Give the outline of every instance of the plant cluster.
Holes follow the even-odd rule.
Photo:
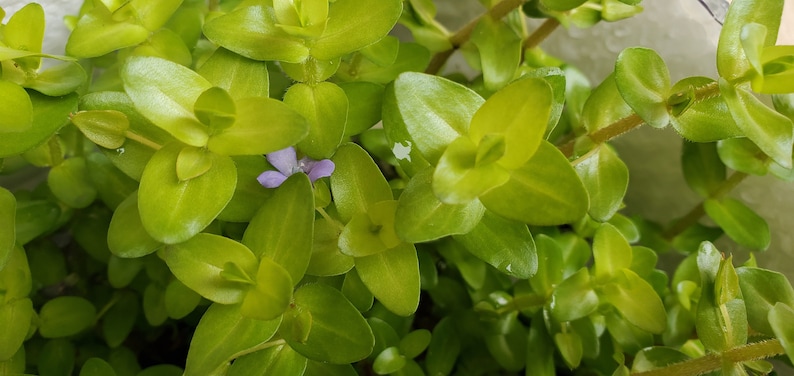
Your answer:
[[[47,176],[30,190],[0,188],[0,374],[81,375],[496,375],[767,375],[775,372],[767,358],[794,359],[794,289],[782,274],[758,267],[753,257],[739,265],[711,244],[721,236],[760,253],[770,246],[770,228],[752,209],[727,194],[748,175],[771,175],[793,181],[794,46],[775,46],[783,0],[734,0],[723,26],[716,57],[719,78],[691,77],[672,84],[664,61],[651,48],[630,48],[619,54],[613,74],[593,88],[577,68],[546,54],[538,45],[558,26],[587,28],[601,21],[616,22],[640,12],[639,0],[480,0],[487,12],[455,33],[437,21],[433,0],[90,0],[67,23],[72,30],[64,56],[41,54],[44,25],[43,7],[33,2],[8,18],[0,7],[0,155],[2,173],[12,178],[33,169]],[[689,214],[667,225],[621,214],[630,174],[609,140],[642,125],[675,128],[685,144],[681,164],[689,186],[704,199]],[[456,50],[479,74],[471,80],[458,73],[438,74]],[[659,253],[679,252],[683,260],[668,273],[656,268]],[[411,42],[388,35],[397,24],[411,32]],[[528,31],[527,17],[544,19],[537,30]],[[774,110],[760,99],[771,94]],[[42,59],[58,63],[42,69]]]

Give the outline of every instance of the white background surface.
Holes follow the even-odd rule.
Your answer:
[[[715,52],[720,27],[695,0],[645,0],[643,13],[629,20],[616,23],[601,23],[590,29],[558,30],[541,45],[548,51],[579,67],[596,84],[612,70],[617,54],[626,47],[643,46],[657,50],[669,66],[673,80],[694,75],[716,77]],[[631,173],[631,184],[626,201],[629,208],[650,219],[666,221],[685,214],[699,199],[686,188],[679,168],[680,140],[671,130],[660,131],[644,127],[621,138],[615,143],[629,166]],[[773,239],[771,249],[759,257],[763,264],[777,270],[783,270],[794,279],[794,186],[771,178],[758,178],[752,177],[734,192],[766,218],[772,227]],[[44,47],[48,53],[62,54],[68,31],[62,23],[63,15],[76,13],[81,2],[77,0],[41,0],[47,15],[47,28]],[[481,10],[476,0],[444,0],[449,6],[440,8],[439,18],[448,25],[456,21],[464,22],[478,15]],[[786,6],[779,44],[794,44],[794,0],[786,0]],[[8,17],[28,2],[19,0],[0,0]],[[722,251],[728,253],[736,251],[727,246]]]

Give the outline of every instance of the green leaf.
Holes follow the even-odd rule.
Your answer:
[[[193,311],[201,301],[201,296],[192,290],[177,279],[172,279],[166,287],[164,296],[166,313],[167,311],[169,317],[175,319],[182,319]]]
[[[6,45],[11,48],[38,53],[42,52],[42,45],[44,37],[45,27],[45,14],[42,6],[36,3],[29,3],[20,9],[10,17],[3,30],[3,38]],[[39,68],[41,60],[39,57],[27,57],[17,59],[16,63],[26,70],[35,70]]]
[[[654,50],[645,48],[627,48],[617,58],[614,77],[619,92],[628,105],[648,124],[657,128],[664,128],[669,122],[669,116],[667,106],[667,100],[671,86],[669,72],[663,60]]]
[[[672,125],[680,135],[691,141],[698,142],[708,142],[742,136],[743,134],[734,121],[724,97],[717,95],[701,100],[695,101],[695,89],[717,84],[714,80],[706,77],[688,77],[676,83],[670,91],[674,94],[668,99],[672,112],[670,119]]]
[[[349,301],[361,312],[369,311],[372,307],[374,302],[374,297],[355,271],[351,271],[345,274],[344,281],[341,288],[342,292]]]
[[[660,298],[649,283],[641,278],[635,273],[628,269],[617,270],[614,281],[603,287],[602,294],[603,299],[614,306],[628,322],[645,331],[656,334],[660,334],[665,330],[667,323],[667,318],[665,309]]]
[[[406,363],[406,357],[400,353],[400,351],[397,347],[393,346],[385,349],[378,354],[373,363],[373,370],[380,375],[392,374],[402,369]]]
[[[607,146],[600,146],[597,152],[574,166],[587,191],[590,203],[588,213],[593,219],[603,222],[608,221],[621,207],[629,182],[628,168],[615,152],[614,150]]]
[[[85,361],[80,371],[79,376],[115,376],[117,375],[112,366],[104,360],[96,357],[92,357]]]
[[[730,82],[740,79],[752,69],[751,63],[742,45],[742,31],[745,25],[752,23],[760,24],[766,28],[767,32],[763,42],[763,46],[772,46],[776,42],[784,4],[775,0],[739,0],[732,3],[724,21],[717,47],[717,66],[720,77]]]
[[[599,304],[599,299],[592,287],[591,278],[586,268],[582,268],[577,272],[567,278],[554,288],[551,298],[550,310],[552,317],[561,322],[576,320],[588,316],[596,310]]]
[[[756,250],[762,251],[767,249],[770,243],[771,237],[769,227],[765,220],[740,201],[730,198],[719,200],[709,199],[704,202],[704,208],[709,217],[715,221],[725,232],[730,238],[740,244]]]
[[[40,348],[37,361],[37,369],[40,375],[71,375],[75,364],[75,359],[77,354],[75,346],[71,341],[64,339],[57,339],[48,341]]]
[[[267,63],[249,59],[223,48],[218,48],[196,71],[215,86],[225,90],[236,100],[251,97],[262,97],[267,98],[269,94],[269,77]]]
[[[356,270],[364,283],[377,299],[390,311],[401,316],[407,316],[413,314],[418,307],[420,291],[420,280],[418,258],[414,246],[409,243],[401,243],[399,246],[370,256],[355,258]]]
[[[792,144],[794,144],[794,127],[791,120],[768,107],[750,92],[741,87],[735,87],[724,79],[720,79],[720,91],[725,99],[733,117],[742,132],[777,163],[786,168],[792,168]]]
[[[487,136],[498,134],[504,135],[505,149],[504,154],[499,160],[499,164],[510,170],[520,168],[532,157],[539,148],[545,132],[552,105],[552,92],[548,83],[538,78],[526,78],[513,83],[493,95],[477,110],[472,119],[469,131],[469,138],[482,149],[484,140]],[[519,102],[517,98],[524,99]]]
[[[698,302],[696,318],[696,331],[704,346],[707,351],[723,351],[746,343],[748,334],[748,326],[746,306],[740,291],[735,270],[731,264],[731,259],[724,260],[716,249],[709,243],[703,242],[696,258],[701,275],[701,295]]]
[[[78,208],[84,208],[90,205],[97,197],[97,191],[91,184],[88,177],[88,173],[84,157],[72,157],[51,169],[47,177],[47,182],[50,189],[57,198],[69,207]]]
[[[477,48],[481,62],[484,85],[487,90],[495,91],[501,89],[513,79],[517,68],[521,60],[522,44],[521,38],[511,26],[500,20],[495,20],[491,17],[482,17],[472,32],[471,41]]]
[[[117,348],[125,341],[131,332],[139,315],[140,309],[140,298],[137,294],[129,292],[122,292],[117,297],[116,303],[112,305],[103,316],[101,326],[105,341],[111,348]]]
[[[478,159],[481,156],[477,147],[468,137],[462,136],[451,143],[441,157],[435,170],[432,179],[433,192],[441,202],[451,205],[460,205],[469,204],[477,198],[506,183],[510,178],[510,172],[497,163],[490,161],[480,164]],[[505,150],[503,142],[501,150]]]
[[[495,267],[503,273],[521,279],[528,278],[538,272],[538,257],[533,238],[526,225],[521,223],[503,218],[487,210],[478,224],[469,233],[454,236],[454,239],[464,245],[468,251],[478,258]]]
[[[268,98],[250,97],[236,101],[237,111],[237,117],[235,123],[229,127],[213,134],[209,139],[208,146],[211,151],[221,155],[250,155],[265,154],[283,149],[296,143],[305,138],[309,130],[309,125],[302,115],[278,100]],[[265,123],[262,119],[268,119]]]
[[[335,75],[341,80],[352,81],[368,82],[386,85],[395,80],[401,73],[408,72],[421,72],[428,66],[430,59],[430,52],[424,47],[416,43],[405,42],[401,43],[395,60],[393,64],[386,66],[381,66],[368,59],[351,59],[350,61],[342,60],[340,66]]]
[[[696,143],[684,142],[681,160],[684,177],[688,185],[702,197],[707,198],[711,196],[726,179],[726,170],[725,165],[721,162],[716,143]]]
[[[25,88],[32,89],[49,96],[62,96],[75,91],[87,81],[87,75],[82,66],[74,62],[59,64],[28,77],[22,84]]]
[[[360,49],[377,41],[388,34],[399,18],[402,12],[402,2],[398,0],[384,0],[373,3],[365,0],[338,0],[331,4],[328,13],[328,22],[324,31],[311,47],[311,55],[320,60],[330,60]]]
[[[235,122],[236,107],[233,99],[227,91],[222,88],[213,86],[201,93],[194,104],[194,114],[203,124],[208,126],[213,133],[230,127]]]
[[[565,363],[570,369],[577,368],[580,364],[583,354],[583,345],[580,337],[574,332],[561,332],[554,335],[554,342],[560,352]]]
[[[10,359],[21,349],[28,334],[30,325],[35,313],[31,299],[23,298],[25,299],[16,299],[0,305],[0,322],[3,322],[6,329],[0,334],[0,361],[5,361]]]
[[[310,359],[337,364],[344,364],[358,361],[368,356],[374,347],[374,339],[371,329],[359,312],[339,291],[329,286],[321,284],[307,284],[295,291],[294,300],[284,317],[284,321],[279,331],[293,350]],[[308,334],[305,338],[294,337],[291,330],[292,326],[298,324],[302,313],[310,314],[311,322]]]
[[[640,373],[653,370],[689,360],[691,358],[681,351],[673,348],[657,346],[644,349],[638,352],[632,364],[631,373]]]
[[[290,36],[277,26],[273,8],[263,4],[241,7],[231,12],[212,19],[205,23],[203,29],[204,35],[212,42],[248,58],[263,61],[283,61],[291,63],[298,63],[303,61],[309,56],[309,49],[301,38]]]
[[[41,307],[38,316],[40,320],[38,330],[41,336],[45,338],[54,338],[67,337],[81,332],[94,324],[95,320],[96,310],[93,304],[89,301],[83,298],[74,296],[61,296],[48,301]]]
[[[233,264],[249,277],[256,276],[258,261],[255,255],[245,246],[231,239],[217,235],[202,233],[185,242],[167,246],[158,254],[166,263],[173,274],[184,284],[204,297],[215,302],[223,304],[234,304],[242,301],[248,287],[244,284],[224,278],[225,273]]]
[[[341,253],[338,246],[338,240],[341,229],[335,224],[323,218],[315,220],[313,242],[311,259],[307,268],[306,273],[310,275],[321,276],[329,276],[342,274],[352,269],[354,265],[354,258]]]
[[[156,251],[162,244],[151,237],[144,228],[138,213],[138,198],[137,191],[129,196],[117,207],[113,214],[107,234],[107,241],[110,251],[116,256],[128,258],[142,257]]]
[[[282,319],[264,321],[247,318],[241,315],[239,305],[225,305],[216,303],[210,306],[201,319],[191,340],[185,367],[185,375],[201,375],[214,374],[225,369],[230,361],[249,352],[268,341],[276,332],[281,324]]]
[[[772,163],[759,147],[750,140],[746,138],[734,138],[719,141],[717,145],[717,150],[719,157],[726,166],[734,170],[746,173],[760,176],[764,176],[772,169],[772,165],[779,166],[773,162]]]
[[[394,36],[387,35],[378,41],[360,50],[360,53],[375,64],[381,66],[388,66],[394,64],[398,55],[400,44],[400,40]]]
[[[139,258],[122,258],[112,254],[108,260],[108,269],[107,273],[108,277],[108,281],[112,287],[117,288],[127,287],[143,268],[143,261]]]
[[[425,329],[417,329],[407,334],[400,340],[399,347],[401,353],[406,357],[410,359],[415,358],[425,351],[431,340],[431,332]]]
[[[9,259],[14,249],[16,240],[16,226],[15,222],[17,202],[14,196],[11,192],[0,186],[0,270],[3,270]],[[0,356],[0,359],[5,359],[5,357]]]
[[[231,200],[219,215],[217,219],[222,221],[233,222],[250,222],[253,217],[262,204],[273,194],[274,190],[263,189],[262,185],[257,181],[257,177],[264,171],[270,168],[270,167],[265,157],[261,155],[252,155],[248,156],[236,156],[232,157],[235,163],[237,170],[237,183],[234,194]]]
[[[129,128],[130,123],[126,115],[120,111],[110,110],[95,110],[91,111],[81,111],[71,116],[71,122],[90,140],[99,146],[109,149],[115,149],[121,147],[126,140],[126,133]]]
[[[211,153],[205,149],[187,146],[182,149],[179,153],[176,160],[176,174],[180,182],[184,182],[199,177],[208,171],[212,167],[213,159],[214,159]]]
[[[143,293],[142,306],[145,319],[148,324],[152,326],[161,326],[168,318],[168,314],[165,305],[165,292],[163,286],[157,283],[152,282],[146,286]]]
[[[403,73],[387,88],[384,99],[383,119],[388,139],[394,145],[395,155],[402,165],[420,164],[420,160],[426,160],[432,164],[436,164],[447,146],[460,136],[467,134],[473,115],[484,102],[482,98],[470,89],[449,80],[436,76],[417,73]]]
[[[229,369],[226,375],[233,376],[252,376],[283,375],[304,375],[307,367],[307,359],[295,351],[288,345],[282,344],[251,353],[237,358]]]
[[[286,311],[292,297],[293,287],[293,280],[286,269],[268,257],[261,257],[256,277],[256,284],[246,294],[241,306],[241,315],[260,320],[269,320],[277,318]]]
[[[579,219],[585,214],[588,207],[588,196],[583,184],[564,155],[548,142],[543,141],[534,156],[521,168],[512,172],[508,182],[479,197],[486,208],[508,218],[534,225],[556,225],[573,222]]]
[[[338,84],[343,90],[349,102],[347,118],[347,122],[345,128],[345,136],[351,136],[359,134],[370,128],[381,120],[381,115],[383,99],[385,87],[377,83],[363,82],[343,82]]]
[[[340,218],[344,222],[348,222],[355,214],[368,212],[370,206],[379,202],[393,199],[391,189],[380,170],[367,152],[357,145],[352,143],[348,143],[340,146],[333,158],[336,167],[334,173],[330,176],[331,189]]]
[[[791,322],[794,320],[794,309],[782,302],[777,302],[769,312],[769,323],[773,330],[775,335],[785,350],[789,360],[794,359],[794,330],[792,330]]]
[[[616,82],[615,74],[610,74],[607,78],[593,90],[584,105],[582,112],[582,122],[586,130],[591,134],[600,129],[608,126],[632,114],[632,108],[625,102],[618,89]]]
[[[532,360],[527,362],[526,367],[527,374],[542,376],[556,376],[554,356],[555,345],[547,332],[545,326],[541,325],[531,325],[529,329],[527,351],[527,358]]]
[[[23,132],[31,128],[33,124],[33,107],[31,99],[26,91],[20,86],[14,83],[7,81],[0,81],[0,97],[3,97],[4,106],[0,107],[0,131],[5,138],[5,133],[18,132]]]
[[[309,131],[307,137],[297,144],[298,148],[309,156],[315,159],[322,159],[332,156],[341,142],[344,134],[348,108],[348,100],[343,90],[338,86],[329,82],[322,82],[312,86],[301,83],[295,84],[288,89],[284,97],[284,103],[291,107],[308,120]]]
[[[208,81],[195,72],[188,68],[164,59],[153,57],[139,57],[135,56],[129,58],[121,69],[121,76],[126,92],[134,103],[136,108],[140,113],[158,126],[186,144],[198,147],[205,146],[209,137],[208,130],[194,115],[194,104],[201,94],[212,87]]]
[[[461,350],[461,346],[459,333],[455,327],[453,319],[448,316],[440,320],[433,329],[431,339],[425,357],[425,364],[428,374],[435,375],[441,374],[446,375],[451,373],[455,365]]]
[[[412,178],[401,194],[395,215],[395,229],[400,239],[407,242],[416,243],[434,240],[447,236],[468,233],[479,221],[485,211],[481,203],[476,199],[466,204],[452,205],[442,203],[433,193],[431,182],[434,170],[428,168],[419,173]]]
[[[71,56],[85,58],[98,57],[123,48],[133,46],[143,42],[150,36],[150,31],[138,24],[129,22],[129,19],[117,20],[103,3],[97,3],[91,10],[81,16],[70,35],[65,47],[66,53]]]
[[[259,209],[251,220],[243,236],[242,243],[250,248],[258,258],[268,257],[284,268],[289,274],[293,282],[297,283],[302,279],[310,260],[313,240],[314,224],[314,203],[309,178],[304,174],[292,174]]]
[[[23,132],[3,133],[0,139],[0,158],[18,155],[44,142],[63,126],[67,124],[69,114],[77,110],[77,94],[72,94],[61,97],[51,97],[35,92],[29,92],[30,100],[35,111],[33,111],[33,119],[32,127]]]
[[[342,253],[354,257],[362,257],[375,254],[397,246],[403,242],[397,236],[394,229],[394,216],[397,206],[397,201],[387,200],[371,205],[367,213],[360,213],[356,215],[346,224],[339,237],[339,247]]]
[[[774,334],[773,330],[768,319],[769,312],[777,302],[790,306],[794,305],[794,290],[788,280],[784,275],[774,271],[750,267],[741,267],[736,270],[738,276],[743,298],[746,304],[748,322],[753,329],[762,333],[770,335]]]
[[[139,200],[138,207],[142,223],[147,232],[155,239],[163,243],[170,244],[178,243],[189,239],[207,227],[220,213],[232,197],[236,183],[236,170],[233,162],[230,158],[211,154],[212,166],[206,173],[188,181],[181,181],[177,175],[176,163],[183,146],[176,142],[158,150],[147,164],[142,176],[138,194]],[[164,206],[170,210],[163,210]]]
[[[540,0],[540,3],[546,7],[551,10],[560,11],[566,11],[571,10],[578,7],[587,1],[585,0]]]
[[[486,333],[485,338],[485,342],[487,349],[501,367],[510,371],[517,371],[523,369],[527,361],[527,345],[528,331],[517,318],[517,311],[512,314],[506,316],[491,324],[497,327],[498,333]]]
[[[596,231],[593,242],[593,252],[595,268],[595,276],[601,280],[612,277],[618,274],[621,269],[628,269],[632,263],[632,251],[631,247],[621,233],[613,226],[607,223],[600,226]]]

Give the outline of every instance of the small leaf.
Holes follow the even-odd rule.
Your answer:
[[[769,245],[771,237],[769,227],[765,220],[740,201],[731,198],[727,198],[719,201],[712,199],[704,201],[704,208],[706,212],[725,232],[729,237],[738,243],[756,250],[762,251],[767,249]]]
[[[180,182],[184,182],[198,177],[204,174],[212,167],[213,159],[212,154],[205,149],[193,147],[185,147],[180,151],[176,160],[176,174]]]
[[[64,160],[64,162],[52,168],[47,177],[47,184],[54,195],[66,205],[73,208],[84,208],[89,206],[97,197],[97,191],[92,185],[88,177],[88,172],[86,166],[86,162],[84,157],[75,157]]]
[[[292,297],[293,285],[293,280],[287,270],[266,256],[261,258],[258,270],[256,276],[256,284],[246,294],[241,307],[241,315],[260,320],[269,320],[277,318],[286,311]]]
[[[704,88],[708,85],[717,85],[714,80],[704,77],[688,77],[676,83],[670,91],[674,93],[668,100],[673,114],[670,118],[671,124],[682,137],[694,142],[709,142],[742,136],[742,132],[734,120],[724,97],[717,95],[694,102],[694,93],[696,89]],[[676,95],[686,96],[683,103],[671,103]]]
[[[134,192],[117,207],[113,214],[107,233],[107,241],[110,251],[116,256],[128,258],[142,257],[156,251],[162,244],[151,237],[146,231],[142,224],[138,210],[138,197],[137,192]]]
[[[683,146],[682,161],[682,168],[686,182],[693,190],[703,197],[710,197],[726,179],[726,171],[725,166],[720,160],[716,144],[712,143],[696,143],[684,142]]]
[[[604,287],[602,295],[604,300],[614,306],[628,322],[650,333],[660,334],[665,330],[667,323],[666,312],[660,298],[651,285],[629,269],[622,269],[617,272],[615,281]]]
[[[226,374],[232,376],[256,376],[279,375],[303,375],[307,366],[307,358],[294,351],[289,345],[283,344],[282,345],[274,346],[248,354],[242,356],[236,359]]]
[[[377,299],[390,311],[401,316],[407,316],[413,314],[418,307],[420,291],[420,280],[418,260],[414,246],[409,243],[402,243],[395,248],[369,256],[355,258],[356,270],[364,283]]]
[[[225,129],[229,127],[234,123],[236,112],[235,104],[233,99],[226,90],[218,87],[211,87],[203,92],[196,100],[193,110],[195,115],[203,124],[207,126],[213,131]]]
[[[81,16],[77,22],[67,41],[65,48],[68,55],[83,58],[98,57],[123,48],[133,46],[143,42],[149,37],[150,31],[138,24],[130,22],[114,20],[114,16],[103,3],[102,5],[95,6],[89,11]]]
[[[345,136],[351,136],[359,134],[370,128],[381,120],[381,113],[385,86],[374,83],[361,81],[363,82],[345,82],[339,83],[339,87],[343,89],[348,100],[349,104],[348,108],[347,121],[345,128]]]
[[[275,334],[281,323],[281,319],[264,321],[247,318],[241,315],[239,305],[232,305],[212,304],[202,317],[192,337],[187,357],[185,369],[185,375],[206,375],[225,369],[229,362],[241,354],[248,352],[266,342]]]
[[[47,338],[58,338],[70,336],[81,332],[94,324],[95,320],[96,310],[93,304],[84,298],[72,296],[61,296],[53,299],[44,304],[39,311],[39,315],[40,322],[38,330],[42,337]]]
[[[37,109],[33,112],[32,127],[23,132],[3,133],[0,139],[0,158],[18,155],[46,141],[59,129],[66,124],[69,114],[77,110],[77,94],[71,94],[61,97],[49,97],[34,91],[28,92],[33,108]],[[19,108],[24,112],[24,106]]]
[[[79,376],[116,376],[116,373],[111,365],[104,360],[96,357],[92,357],[85,361],[80,371]]]
[[[499,20],[495,20],[491,17],[482,17],[472,32],[471,41],[477,48],[481,62],[484,85],[486,89],[494,91],[502,88],[512,80],[521,60],[522,40],[508,24]]]
[[[625,101],[621,95],[616,82],[615,74],[614,73],[605,78],[592,92],[585,103],[582,110],[582,122],[588,133],[592,133],[632,114],[632,108]],[[605,112],[604,109],[610,109]]]
[[[0,82],[0,95],[3,99],[4,104],[0,109],[0,132],[5,137],[4,133],[17,132],[22,132],[30,129],[33,123],[33,107],[31,99],[26,91],[20,86],[14,83],[4,80]]]
[[[400,353],[400,350],[396,347],[392,346],[387,348],[380,352],[373,363],[373,370],[380,375],[392,374],[402,369],[406,363],[406,357]]]
[[[201,301],[201,295],[192,290],[177,279],[172,279],[166,287],[164,296],[166,313],[167,311],[169,317],[175,319],[182,319],[193,311]]]
[[[248,286],[238,282],[233,282],[223,277],[222,272],[227,268],[227,264],[234,264],[250,277],[255,277],[258,263],[256,256],[245,246],[231,239],[217,235],[202,233],[185,242],[167,246],[159,253],[175,276],[188,287],[210,300],[223,304],[234,304],[242,301]]]
[[[669,116],[667,106],[667,100],[670,89],[670,81],[669,72],[662,58],[654,50],[643,48],[627,48],[618,56],[615,68],[615,82],[621,95],[628,105],[648,124],[657,128],[664,128],[669,122]]]
[[[559,350],[566,364],[570,369],[577,368],[581,361],[583,354],[582,341],[576,333],[572,332],[565,333],[561,332],[554,335],[554,342]]]
[[[561,322],[576,320],[587,316],[594,312],[598,307],[599,301],[598,297],[592,287],[590,276],[586,268],[582,268],[577,272],[567,278],[555,287],[554,291],[551,296],[550,310],[552,317]]]
[[[45,13],[41,5],[34,3],[29,3],[12,15],[6,24],[3,31],[4,43],[9,47],[21,50],[41,53],[45,30]],[[17,59],[16,63],[21,65],[24,70],[35,70],[39,68],[41,60],[39,57],[29,57]]]
[[[126,133],[129,128],[129,121],[127,117],[124,113],[113,110],[95,110],[91,111],[81,111],[71,116],[71,123],[78,127],[83,134],[90,140],[101,147],[109,149],[115,149],[121,147],[126,140]]]
[[[340,146],[333,158],[336,168],[330,179],[332,193],[340,218],[344,222],[349,221],[355,214],[368,212],[370,206],[379,202],[393,199],[390,187],[370,155],[359,146],[351,143]]]
[[[717,150],[720,160],[728,167],[734,170],[754,175],[764,176],[772,169],[771,165],[780,166],[773,162],[771,164],[769,159],[757,145],[747,138],[733,138],[731,139],[720,140],[717,144]]]
[[[336,364],[344,364],[358,361],[365,358],[372,351],[374,344],[374,339],[371,329],[359,312],[339,291],[329,286],[321,284],[307,284],[298,289],[294,296],[294,302],[284,316],[284,321],[279,332],[293,349],[302,355],[314,360]],[[308,334],[305,338],[292,336],[291,328],[296,324],[302,312],[309,313],[311,318],[311,327],[307,328]]]
[[[744,76],[752,67],[743,47],[741,35],[744,26],[751,23],[756,23],[765,27],[767,31],[764,39],[763,46],[770,46],[775,44],[783,10],[783,3],[775,0],[749,0],[745,1],[738,1],[730,7],[722,27],[717,48],[717,66],[720,77],[731,82]]]
[[[425,361],[427,372],[432,375],[445,374],[451,374],[461,350],[460,336],[451,317],[446,317],[437,323],[433,330],[430,343],[426,352]]]
[[[672,348],[659,346],[644,349],[637,354],[632,364],[631,373],[639,373],[646,372],[689,360],[691,358],[679,350]]]
[[[789,360],[794,359],[794,331],[792,330],[791,323],[794,319],[794,309],[784,303],[778,302],[772,308],[769,312],[769,322],[775,335],[785,350]]]
[[[478,163],[479,152],[476,145],[467,137],[461,136],[451,143],[442,155],[434,172],[432,180],[433,193],[438,197],[441,202],[451,205],[463,205],[468,204],[490,191],[506,183],[510,178],[510,172],[496,163]]]
[[[112,348],[117,348],[125,341],[131,332],[139,315],[141,308],[140,298],[137,294],[129,292],[125,292],[119,294],[115,303],[104,315],[102,319],[102,331],[106,343]]]
[[[739,279],[739,283],[742,291],[742,295],[746,302],[748,322],[753,329],[766,334],[770,335],[774,334],[773,330],[768,319],[769,312],[777,302],[790,306],[794,305],[794,290],[789,282],[784,275],[774,271],[750,267],[742,267],[736,269]]]
[[[593,219],[603,222],[609,220],[621,207],[629,182],[629,172],[626,165],[610,147],[602,145],[595,154],[574,166],[588,193],[590,203],[589,214]]]

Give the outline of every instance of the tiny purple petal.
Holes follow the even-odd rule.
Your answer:
[[[324,159],[319,161],[314,162],[308,169],[307,173],[312,183],[321,178],[330,176],[333,172],[335,168],[334,163],[328,159]]]
[[[268,162],[281,172],[285,177],[291,175],[298,167],[298,163],[295,150],[292,146],[281,150],[269,153],[266,156]]]
[[[257,177],[258,182],[263,186],[267,188],[275,188],[280,186],[287,178],[287,176],[277,171],[269,170],[264,172]]]

